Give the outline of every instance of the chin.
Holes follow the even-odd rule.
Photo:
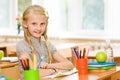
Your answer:
[[[34,35],[35,38],[39,38],[43,35]]]

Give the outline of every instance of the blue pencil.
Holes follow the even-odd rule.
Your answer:
[[[77,59],[79,58],[77,57],[75,49],[72,49],[75,57]]]
[[[38,69],[39,69],[42,61],[42,57],[41,57],[38,63],[37,68]]]

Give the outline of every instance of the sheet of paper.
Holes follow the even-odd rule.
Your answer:
[[[72,69],[72,70],[64,72],[59,72],[52,75],[46,76],[43,78],[54,78],[64,76],[70,75],[77,72],[78,70],[75,68]]]
[[[116,66],[116,70],[119,71],[120,70],[120,66]]]
[[[11,62],[15,62],[18,61],[18,57],[4,57],[0,60],[7,60]]]

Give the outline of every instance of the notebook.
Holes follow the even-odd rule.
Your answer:
[[[2,61],[6,61],[13,62],[17,62],[18,61],[18,57],[4,57],[0,60]]]
[[[89,70],[99,70],[103,69],[106,70],[112,68],[114,66],[110,66],[98,67],[93,67],[89,66],[88,69]]]
[[[111,68],[109,67],[114,66],[118,63],[114,62],[105,62],[101,63],[97,62],[89,62],[88,64],[88,68],[96,67],[97,68]]]

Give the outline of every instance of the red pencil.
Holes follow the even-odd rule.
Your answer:
[[[84,48],[83,51],[83,57],[85,60],[86,56],[86,48]]]

